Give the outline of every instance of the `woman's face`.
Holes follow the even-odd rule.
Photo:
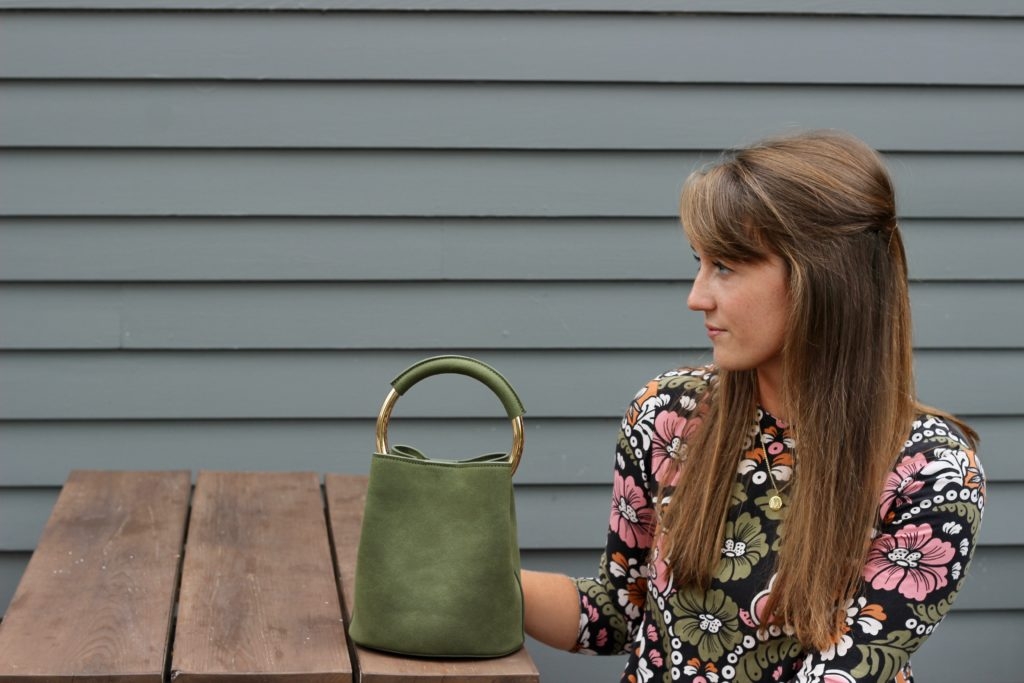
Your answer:
[[[693,249],[699,268],[687,301],[689,309],[704,313],[704,323],[713,346],[715,363],[720,368],[731,371],[757,369],[760,375],[778,379],[781,375],[781,355],[790,308],[788,288],[789,272],[783,260],[773,253],[760,262],[734,263],[706,257],[697,249]]]

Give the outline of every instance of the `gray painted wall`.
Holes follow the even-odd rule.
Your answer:
[[[527,453],[517,481],[525,564],[575,573],[593,572],[604,534],[616,422],[636,388],[661,369],[708,359],[700,321],[684,309],[692,266],[674,216],[679,185],[690,169],[722,148],[798,127],[844,127],[887,152],[898,184],[912,270],[919,383],[922,399],[960,413],[978,426],[992,488],[973,578],[950,617],[915,660],[920,679],[940,683],[966,680],[1021,681],[1017,652],[1023,639],[1024,467],[1017,444],[1024,422],[1024,69],[1024,7],[1014,0],[910,2],[702,0],[448,0],[263,2],[122,0],[0,0],[0,607],[7,604],[65,477],[71,468],[156,468],[366,471],[375,415],[391,377],[410,362],[435,353],[462,352],[493,362],[517,386],[528,408]],[[503,445],[509,437],[496,405],[464,380],[442,377],[400,402],[392,438],[466,454]],[[620,661],[561,654],[533,645],[545,681],[615,680]]]

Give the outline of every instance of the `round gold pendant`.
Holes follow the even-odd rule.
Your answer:
[[[770,509],[774,511],[778,511],[782,509],[783,505],[783,499],[778,495],[772,495],[769,500],[769,505]]]

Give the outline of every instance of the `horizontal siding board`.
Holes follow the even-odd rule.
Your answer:
[[[652,283],[494,283],[210,284],[144,285],[136,284],[0,285],[0,349],[370,349],[411,349],[463,347],[497,349],[665,349],[667,340],[643,325],[620,322],[624,312],[641,306],[666,321],[660,325],[673,330],[671,344],[688,349],[709,346],[701,316],[686,312],[685,302],[690,281]],[[910,287],[918,348],[970,349],[1024,347],[1024,281],[1016,283],[919,283]],[[694,268],[680,264],[679,273]],[[684,253],[681,234],[677,251]]]
[[[377,13],[74,13],[28,12],[7,14],[0,26],[0,78],[87,78],[431,80],[808,83],[873,83],[1019,85],[1023,82],[1024,45],[1018,20],[879,17],[700,15]],[[743,50],[722,50],[722,44],[743,45]]]
[[[910,277],[919,280],[945,279],[961,281],[980,280],[1020,280],[1023,275],[1018,254],[1024,250],[1024,222],[1006,221],[962,221],[950,220],[924,221],[912,220],[900,220],[904,234]]]
[[[666,281],[686,276],[693,267],[676,218],[581,219],[387,218],[65,218],[0,218],[0,282],[181,281],[403,281],[410,280],[537,281]],[[916,280],[1021,281],[1020,254],[1024,245],[1024,220],[907,220],[902,221],[911,276]]]
[[[603,547],[606,538],[612,486],[545,486],[523,485],[516,488],[516,503],[521,546],[525,548],[576,549],[593,549]],[[0,511],[6,521],[19,514],[22,521],[17,524],[7,522],[0,525],[0,550],[17,551],[33,548],[44,526],[59,492],[59,488],[6,488],[0,502]],[[1007,565],[1021,557],[1021,533],[1018,521],[1024,512],[1024,483],[995,483],[989,485],[989,500],[979,538],[979,545],[995,547],[1009,546],[1012,551],[1010,560],[993,564],[987,571],[1003,576]],[[1024,594],[1017,597],[1024,602]]]
[[[190,420],[0,421],[0,468],[5,486],[55,486],[61,484],[72,469],[85,467],[99,469],[188,469],[338,472],[368,474],[375,421],[364,418],[337,420]],[[575,485],[604,484],[610,481],[619,417],[562,419],[536,418],[530,412],[526,419],[526,451],[515,481],[521,484],[547,484],[558,482]],[[462,458],[508,448],[510,437],[506,420],[498,418],[417,420],[395,417],[388,432],[394,443],[412,443],[432,457]],[[1018,440],[1024,429],[1024,416],[983,417],[966,415],[965,419],[981,434],[980,452],[989,481],[1024,482],[1024,459],[1018,457]],[[619,397],[622,413],[632,393],[632,388]]]
[[[795,128],[837,128],[849,131],[879,149],[887,151],[1024,151],[1024,91],[1009,88],[788,86],[579,84],[469,83],[165,82],[30,82],[0,81],[0,147],[385,148],[614,149],[720,149]]]
[[[1020,580],[1020,567],[1024,565],[1024,545],[1019,544],[1023,539],[1018,539],[1018,544],[1010,546],[979,546],[968,572],[969,579],[957,599],[956,605],[957,609],[980,610],[1024,610],[1024,592],[1013,588]],[[992,518],[999,515],[987,514],[985,524]]]
[[[4,615],[13,596],[18,583],[26,568],[31,555],[29,551],[8,552],[0,551],[0,616]]]
[[[0,400],[0,419],[100,419],[359,418],[376,417],[387,383],[403,369],[431,353],[410,351],[294,352],[92,352],[8,352],[0,356],[0,382],[6,389]],[[679,365],[710,361],[708,351],[547,351],[444,349],[444,353],[468,353],[492,364],[516,386],[532,416],[551,418],[621,417],[625,396],[637,390],[638,380]],[[916,355],[916,371],[922,400],[959,414],[1024,415],[1024,354],[1018,349],[970,351],[922,350]],[[396,417],[491,417],[497,414],[487,390],[459,376],[432,379],[433,390],[406,396]]]
[[[6,150],[0,153],[0,215],[143,215],[552,216],[676,216],[679,187],[688,171],[714,156],[680,152],[358,151],[56,150]],[[900,154],[888,156],[900,194],[901,214],[907,217],[1024,218],[1024,156],[1012,154]]]
[[[1020,645],[1024,640],[1024,612],[1012,609],[988,612],[960,612],[955,607],[914,658],[915,680],[954,683],[976,680],[1003,681],[1008,683],[1020,680]],[[1019,587],[1010,584],[1006,591],[1019,592]]]
[[[4,487],[0,496],[0,552],[19,551],[28,551],[35,548],[59,494],[60,487],[34,488],[22,488]]]
[[[387,0],[241,0],[0,0],[0,9],[69,9],[194,10],[353,11],[425,11],[548,12],[555,11],[635,13],[688,13],[695,12],[772,14],[787,13],[843,15],[903,15],[989,17],[995,16],[1008,17],[1024,16],[1024,10],[1013,0],[977,0],[968,5],[956,0],[933,0],[924,6],[917,0],[893,0],[882,5],[864,0],[772,0],[768,2],[752,0]]]

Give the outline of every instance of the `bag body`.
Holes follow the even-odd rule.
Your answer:
[[[431,460],[410,446],[386,447],[386,421],[388,410],[383,431],[378,423],[378,451],[372,457],[355,577],[355,597],[349,635],[358,645],[401,654],[434,657],[495,657],[511,653],[523,646],[523,604],[512,475],[519,458],[501,452],[461,461]],[[416,364],[440,369],[425,375],[453,372],[468,374],[489,371],[505,382],[494,370],[473,359],[446,356]],[[519,406],[518,448],[521,454],[521,403]],[[412,368],[392,382],[395,388],[408,389],[399,382]],[[508,408],[519,402],[503,400]],[[457,370],[449,365],[455,358]]]

